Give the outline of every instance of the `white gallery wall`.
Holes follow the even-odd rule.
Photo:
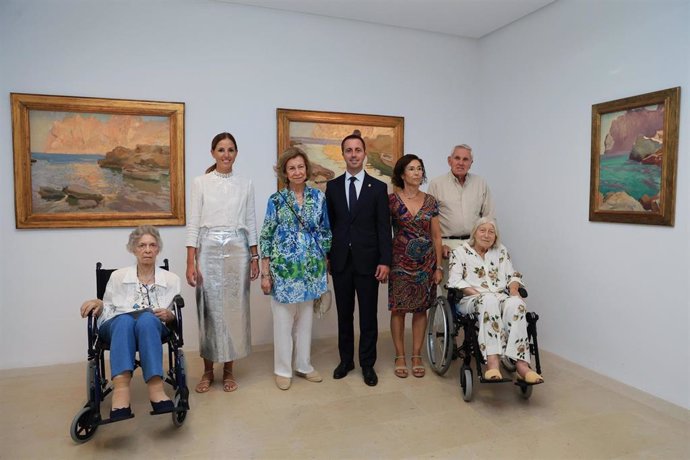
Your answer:
[[[210,141],[217,132],[230,131],[237,137],[239,152],[235,172],[255,180],[257,220],[262,223],[268,196],[277,189],[273,167],[276,157],[276,107],[405,116],[405,150],[425,156],[431,174],[443,173],[448,149],[462,139],[476,140],[478,95],[476,42],[442,35],[266,9],[239,6],[215,1],[80,1],[0,0],[0,228],[2,261],[0,281],[0,369],[79,361],[85,357],[85,323],[77,313],[82,301],[95,295],[94,268],[97,260],[114,267],[132,263],[134,257],[124,250],[129,229],[15,230],[13,172],[9,92],[186,102],[186,163],[187,195],[193,178],[211,164]],[[272,319],[269,302],[256,281],[252,287],[251,309],[253,344],[272,343]],[[164,248],[161,257],[169,257],[173,271],[183,276],[185,266],[184,227],[163,227]],[[186,349],[199,350],[193,289],[185,285]],[[315,321],[315,337],[337,335],[335,310],[326,319]],[[381,290],[380,329],[388,329],[385,288]]]
[[[690,330],[688,293],[690,248],[688,184],[690,141],[690,1],[566,1],[560,0],[480,41],[481,79],[480,152],[491,154],[484,167],[497,198],[499,220],[516,264],[531,288],[528,303],[541,314],[539,329],[541,342],[547,349],[591,369],[685,407],[690,407]],[[678,86],[682,87],[675,227],[588,222],[592,104]]]
[[[688,393],[689,329],[687,290],[689,274],[687,129],[681,128],[675,228],[588,223],[590,115],[591,104],[674,86],[690,87],[688,1],[603,1],[561,0],[482,39],[470,40],[397,28],[206,1],[80,1],[0,0],[0,94],[5,98],[0,123],[0,369],[79,361],[85,357],[85,328],[76,311],[82,300],[93,295],[93,267],[97,259],[118,267],[133,260],[123,249],[129,229],[15,230],[9,92],[186,102],[186,184],[210,164],[209,141],[220,130],[235,133],[240,151],[235,170],[255,180],[258,221],[263,221],[265,200],[275,189],[276,107],[405,116],[405,151],[422,155],[431,178],[446,170],[445,158],[451,146],[463,141],[475,145],[476,158],[473,171],[488,177],[496,199],[502,232],[531,288],[529,301],[540,314],[540,345],[547,350],[687,408],[690,404]],[[273,341],[269,300],[252,286],[252,329],[254,345]],[[185,263],[183,227],[164,227],[164,255],[180,275]],[[194,291],[185,286],[187,350],[197,349]],[[336,335],[335,314],[314,324],[316,337]],[[383,289],[379,309],[379,329],[389,328]],[[685,92],[681,116],[689,113]]]

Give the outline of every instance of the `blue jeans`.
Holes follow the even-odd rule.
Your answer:
[[[102,324],[99,330],[100,338],[110,344],[111,378],[128,371],[132,372],[135,367],[135,354],[138,349],[145,382],[156,376],[163,377],[162,354],[163,356],[162,338],[168,335],[168,330],[158,318],[150,311],[144,311],[118,315]]]

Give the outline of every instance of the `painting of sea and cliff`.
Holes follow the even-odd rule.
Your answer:
[[[341,140],[357,130],[366,143],[367,161],[365,168],[367,173],[390,185],[394,163],[403,155],[404,129],[404,117],[332,112],[326,112],[284,109],[277,109],[278,145],[278,155],[291,146],[298,146],[308,154],[312,170],[308,185],[325,191],[327,181],[345,172],[345,165],[341,150]]]
[[[184,225],[184,103],[176,103],[41,95],[12,93],[16,222],[17,228],[102,227],[135,226],[144,223],[156,225]]]
[[[590,221],[600,221],[673,226],[674,222],[680,97],[680,87],[592,105],[592,136],[590,202]]]

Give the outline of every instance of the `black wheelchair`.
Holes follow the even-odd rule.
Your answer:
[[[112,423],[109,419],[101,418],[100,405],[113,390],[112,382],[107,381],[105,352],[109,350],[109,344],[99,339],[96,322],[96,318],[90,313],[87,320],[88,357],[86,377],[86,393],[87,401],[75,416],[71,424],[70,433],[73,440],[78,443],[83,443],[87,441],[93,436],[100,425]],[[181,427],[185,421],[189,405],[189,391],[186,383],[185,364],[185,357],[182,349],[183,343],[183,319],[181,310],[184,306],[184,299],[178,294],[173,301],[176,319],[174,324],[168,326],[169,334],[163,339],[163,343],[167,343],[168,355],[168,372],[164,380],[176,391],[173,400],[175,408],[172,414],[172,421],[175,427]],[[99,261],[96,266],[97,298],[102,300],[109,278],[115,269],[104,269]],[[169,270],[168,260],[164,259],[162,269]],[[135,360],[135,369],[140,366],[140,362]]]
[[[460,385],[463,398],[467,403],[471,400],[473,392],[473,371],[471,365],[474,357],[479,383],[504,383],[513,382],[518,387],[520,395],[525,399],[529,399],[532,393],[533,384],[517,379],[485,380],[482,370],[484,359],[479,347],[477,333],[479,329],[477,322],[478,318],[476,314],[461,314],[457,312],[457,307],[462,297],[462,290],[450,288],[447,297],[439,296],[429,310],[427,336],[426,343],[429,363],[434,372],[441,376],[447,372],[453,360],[459,358],[463,360],[460,370]],[[536,323],[540,317],[535,312],[527,312],[526,316],[529,347],[533,362],[531,364],[538,374],[542,374],[538,350]],[[516,370],[515,362],[503,356],[500,364],[508,371],[512,373]],[[461,345],[457,347],[456,340],[461,329],[465,335]],[[520,287],[520,293],[523,298],[527,296],[527,292]]]

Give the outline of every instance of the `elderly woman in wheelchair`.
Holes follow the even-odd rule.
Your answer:
[[[174,321],[173,301],[180,292],[181,281],[177,275],[156,266],[156,258],[162,248],[162,241],[156,227],[144,225],[137,228],[130,234],[127,248],[136,258],[136,265],[112,271],[102,301],[97,299],[86,301],[81,308],[81,317],[96,316],[99,340],[109,345],[113,394],[109,422],[124,420],[133,417],[130,402],[130,384],[135,366],[135,354],[138,349],[144,379],[147,385],[149,399],[153,409],[152,414],[160,414],[176,412],[175,405],[164,391],[163,355],[162,340],[170,333],[166,325]]]
[[[530,341],[528,335],[527,309],[521,291],[524,293],[521,273],[514,270],[506,247],[500,243],[497,225],[493,219],[485,217],[478,220],[474,227],[469,240],[453,251],[450,263],[448,287],[461,290],[463,296],[457,305],[458,313],[465,315],[474,313],[478,319],[478,329],[477,338],[480,351],[486,363],[485,381],[504,381],[499,368],[501,358],[508,358],[516,363],[517,379],[529,384],[543,383],[543,378],[530,368]]]

